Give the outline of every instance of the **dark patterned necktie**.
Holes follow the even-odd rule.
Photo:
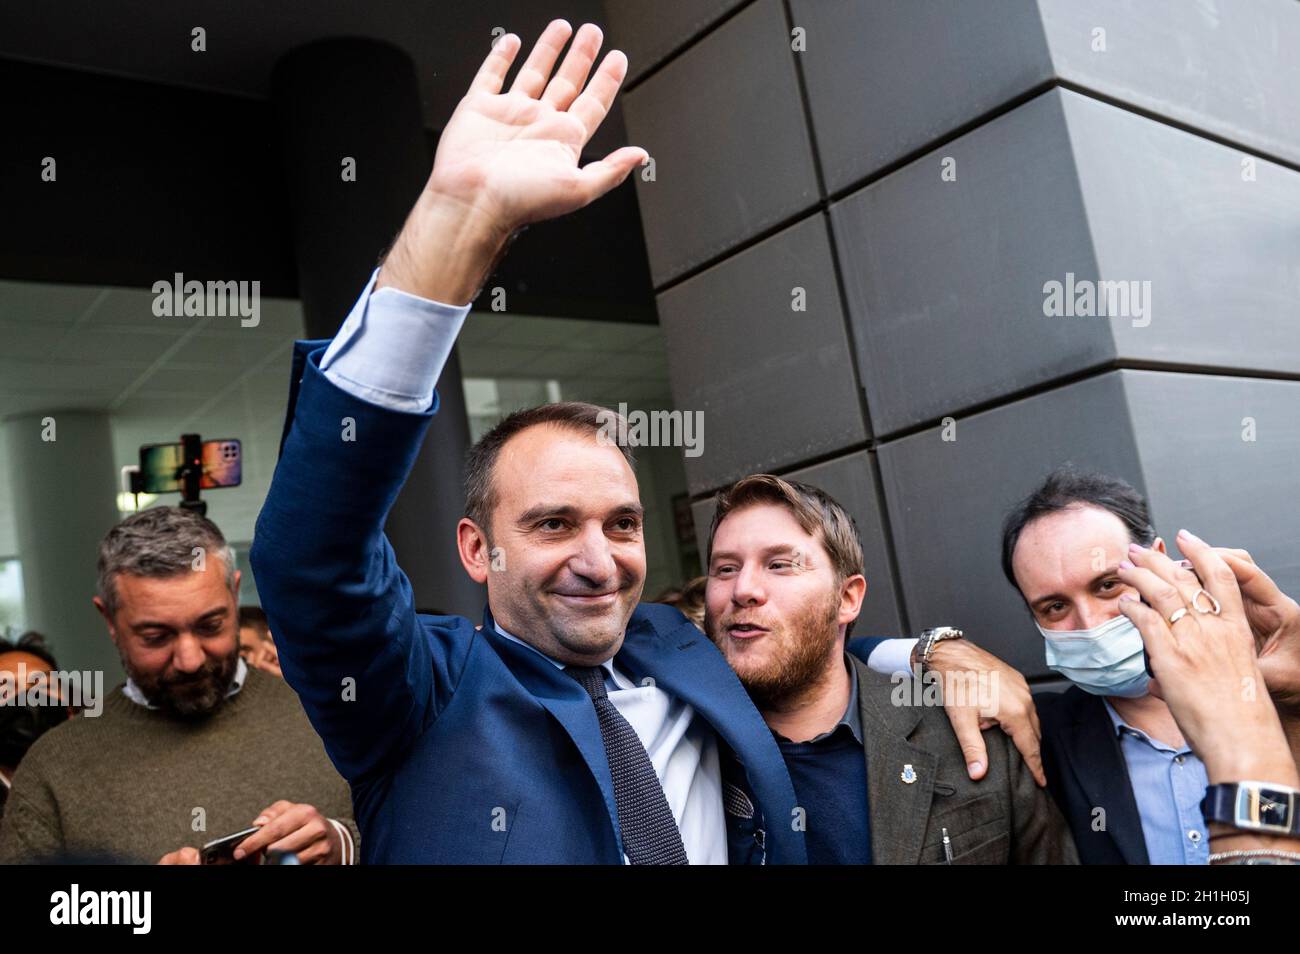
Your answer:
[[[612,778],[617,812],[622,834],[624,852],[633,865],[686,865],[688,861],[681,836],[664,793],[648,755],[635,731],[608,698],[604,683],[604,670],[599,667],[571,667],[564,670],[588,692],[594,704]]]

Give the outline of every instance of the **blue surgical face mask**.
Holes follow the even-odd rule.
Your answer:
[[[1150,678],[1146,671],[1143,641],[1139,631],[1126,616],[1121,615],[1091,629],[1078,631],[1053,631],[1036,624],[1045,641],[1047,665],[1085,691],[1096,695],[1134,698],[1146,695]]]

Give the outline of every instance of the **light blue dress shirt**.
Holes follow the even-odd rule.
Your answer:
[[[376,269],[321,360],[320,369],[335,386],[372,404],[392,410],[417,413],[430,409],[436,384],[471,306],[445,305],[389,287],[373,290],[380,269]]]
[[[1176,749],[1127,724],[1112,706],[1108,699],[1102,699],[1120,740],[1139,814],[1150,863],[1154,865],[1208,865],[1209,851],[1208,832],[1200,806],[1208,785],[1207,773],[1201,760],[1186,746]]]

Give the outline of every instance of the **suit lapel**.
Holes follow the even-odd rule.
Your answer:
[[[581,754],[600,789],[617,844],[622,845],[621,834],[608,759],[592,699],[575,680],[567,676],[539,652],[502,637],[496,630],[489,610],[485,609],[484,624],[481,632],[507,664],[512,672],[536,699],[562,726]]]
[[[918,707],[888,705],[889,693],[881,693],[880,677],[873,673],[857,657],[850,656],[859,678],[859,707],[862,720],[866,763],[873,864],[914,865],[919,862],[930,813],[938,762],[938,757],[906,740],[922,718]]]
[[[1083,699],[1071,699],[1070,743],[1063,749],[1071,770],[1093,807],[1103,807],[1105,811],[1105,831],[1126,863],[1144,865],[1149,864],[1139,813],[1119,741],[1112,722],[1100,697],[1078,691]],[[1088,753],[1087,763],[1081,766],[1077,755]]]

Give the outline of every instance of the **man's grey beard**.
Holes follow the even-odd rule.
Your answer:
[[[122,659],[123,667],[149,703],[174,716],[184,719],[200,719],[211,715],[224,703],[236,673],[239,659],[238,644],[229,656],[217,661],[206,660],[199,671],[181,678],[161,679],[137,671],[123,655]]]

